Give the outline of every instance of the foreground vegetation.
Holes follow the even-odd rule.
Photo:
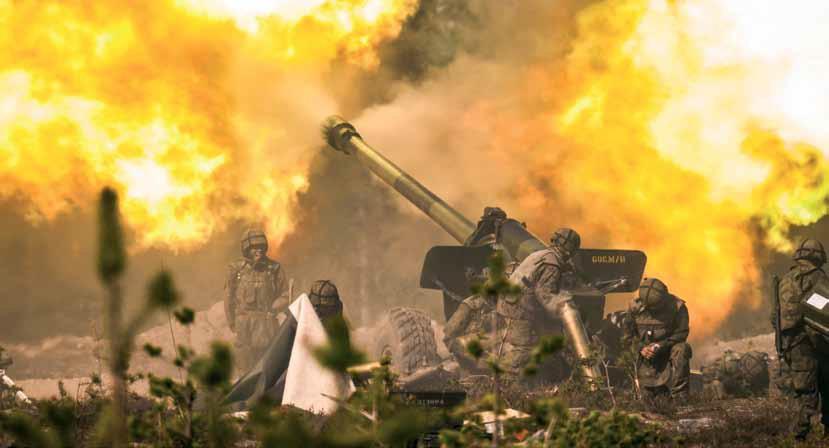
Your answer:
[[[187,347],[177,347],[173,362],[181,371],[179,378],[157,377],[148,372],[131,373],[130,361],[137,332],[158,310],[169,310],[182,325],[193,324],[194,311],[179,306],[179,296],[170,273],[162,271],[148,282],[146,305],[132,318],[124,317],[120,279],[127,263],[114,191],[102,192],[100,210],[98,272],[106,291],[109,351],[107,388],[99,372],[92,375],[82,397],[71,397],[61,386],[59,398],[22,405],[7,391],[0,396],[0,445],[58,448],[94,446],[215,447],[241,446],[294,447],[444,446],[449,447],[516,446],[541,447],[738,446],[791,446],[787,430],[792,414],[784,401],[763,399],[716,402],[698,399],[689,403],[658,402],[645,405],[629,391],[600,386],[595,392],[576,375],[561,385],[528,389],[523,387],[548,356],[565,356],[561,338],[546,338],[535,350],[532,364],[521,378],[506,378],[497,358],[486,358],[481,340],[468,345],[469,355],[490,366],[491,376],[458,385],[468,393],[467,401],[450,409],[420,408],[398,392],[396,379],[385,360],[366,377],[358,378],[358,390],[331,415],[323,416],[262,401],[244,419],[227,413],[221,401],[229,389],[233,362],[230,347],[214,343],[209,353],[197,354]],[[317,357],[325,367],[342,373],[364,359],[351,345],[347,325],[340,319],[329,326],[330,346],[318,348]],[[499,297],[517,292],[503,274],[503,261],[495,257],[490,267],[490,276],[475,292]],[[488,433],[482,411],[505,415],[507,407],[525,413],[519,418],[500,417]],[[140,379],[150,382],[149,398],[129,393],[130,384]],[[147,344],[141,349],[151,356],[162,356],[161,349]],[[800,446],[822,446],[818,441]]]

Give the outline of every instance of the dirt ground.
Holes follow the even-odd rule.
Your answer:
[[[699,447],[720,446],[793,446],[788,430],[792,414],[789,404],[773,393],[770,397],[727,400],[711,400],[699,395],[684,403],[675,405],[666,413],[643,412],[635,406],[629,411],[640,413],[643,420],[675,436],[683,446]],[[60,392],[58,383],[62,382],[65,393],[72,397],[82,398],[91,374],[100,373],[107,384],[105,350],[95,337],[54,337],[35,345],[10,344],[4,345],[15,362],[7,372],[31,398],[44,399],[58,396]],[[217,303],[208,309],[197,313],[195,323],[188,328],[171,321],[149,329],[141,334],[136,341],[137,348],[149,343],[162,348],[162,358],[150,358],[141,350],[135,350],[132,362],[133,372],[151,372],[157,375],[178,376],[179,372],[172,363],[176,345],[185,345],[193,348],[198,353],[205,353],[213,340],[232,342],[232,334],[227,325],[221,303]],[[698,368],[714,360],[727,350],[742,352],[752,350],[766,351],[774,363],[773,335],[766,334],[743,339],[694,344],[693,367]],[[355,344],[365,351],[371,352],[374,332],[371,328],[358,328],[351,333]],[[441,356],[449,356],[442,342],[442,326],[433,322]],[[147,381],[138,381],[130,387],[133,392],[143,395],[148,393]],[[810,442],[796,446],[829,446],[816,438]]]
[[[69,394],[75,394],[79,384],[87,383],[91,374],[98,373],[106,380],[106,366],[104,342],[93,337],[57,336],[43,341],[36,345],[12,344],[2,344],[15,361],[8,371],[8,375],[31,396],[37,398],[47,398],[58,394],[58,381],[63,381],[65,389]],[[135,351],[131,364],[134,372],[151,372],[157,375],[176,377],[179,373],[171,361],[175,358],[175,345],[191,346],[197,353],[205,353],[213,340],[232,343],[233,337],[227,324],[221,301],[207,309],[197,313],[194,324],[189,327],[180,326],[174,319],[145,331],[137,338],[136,347],[141,348],[146,342],[162,348],[162,358],[150,358],[140,349]],[[697,369],[721,355],[726,350],[744,351],[753,350],[766,351],[774,359],[773,335],[768,334],[730,341],[714,341],[704,344],[695,344],[692,366]],[[374,333],[372,328],[358,328],[353,331],[353,338],[356,345],[364,351],[371,353]],[[433,321],[439,353],[443,358],[449,355],[442,341],[442,326]],[[142,393],[147,390],[146,383],[138,382],[132,386],[135,392]]]

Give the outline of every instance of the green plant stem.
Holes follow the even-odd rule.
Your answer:
[[[498,368],[497,367],[493,369],[493,382],[494,412],[494,430],[492,442],[493,448],[499,448],[500,427],[499,405],[500,399],[499,376]],[[496,303],[496,307],[494,307],[492,313],[493,343],[498,340],[497,296],[493,302]],[[499,360],[500,356],[495,359],[496,364]]]
[[[167,314],[170,333],[172,345],[177,358],[180,356],[178,346],[176,342],[172,321],[171,311],[167,309]],[[184,382],[182,371],[182,368],[177,366],[177,369],[180,383]]]
[[[119,281],[114,279],[106,284],[108,296],[109,310],[109,317],[108,322],[109,326],[110,346],[111,353],[110,358],[110,371],[113,383],[112,402],[112,425],[110,429],[111,444],[115,448],[125,448],[127,443],[126,412],[126,382],[124,365],[126,361],[122,349],[123,345],[121,330],[122,308],[122,293]]]

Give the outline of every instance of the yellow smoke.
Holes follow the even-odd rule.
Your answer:
[[[579,13],[572,46],[563,60],[559,54],[566,28],[554,39],[557,3],[539,1],[515,4],[515,13],[482,22],[478,40],[500,57],[465,55],[421,85],[402,87],[393,103],[368,110],[359,126],[366,137],[454,203],[500,205],[539,232],[565,224],[582,231],[586,245],[645,249],[649,257],[648,275],[662,277],[677,294],[689,300],[696,337],[710,333],[739,300],[761,303],[755,244],[790,252],[789,228],[810,224],[826,215],[829,192],[829,106],[828,9],[823,2],[755,0],[623,0],[598,2]],[[17,2],[0,0],[0,198],[22,198],[31,220],[50,219],[76,207],[87,207],[103,185],[114,185],[122,195],[126,222],[135,231],[137,247],[194,248],[235,219],[263,222],[276,243],[293,228],[292,204],[307,185],[308,158],[320,143],[317,128],[322,118],[337,110],[337,101],[324,77],[334,60],[367,71],[378,69],[377,45],[398,35],[416,0],[309,0],[303,1],[155,0],[124,5],[114,0]],[[464,166],[448,178],[435,164]],[[505,33],[504,25],[523,31]]]
[[[677,1],[621,0],[596,2],[576,13],[572,33],[563,26],[549,26],[557,7],[541,0],[520,6],[505,25],[497,19],[483,25],[493,37],[484,41],[498,57],[464,55],[428,84],[401,94],[394,103],[367,110],[356,124],[369,141],[470,216],[476,216],[482,205],[499,205],[541,236],[561,225],[579,230],[584,246],[642,249],[648,254],[647,275],[662,278],[676,294],[689,302],[695,339],[711,335],[740,302],[760,307],[764,294],[757,248],[791,252],[790,227],[812,224],[827,214],[829,191],[829,129],[822,125],[829,114],[829,60],[826,56],[828,8],[823,3],[692,0]],[[565,55],[557,52],[556,31],[573,36]],[[437,166],[463,166],[449,176]]]
[[[320,79],[305,75],[307,71],[320,70],[336,58],[369,70],[379,63],[373,49],[383,40],[394,37],[415,4],[405,0],[329,0],[285,2],[162,0],[135,3],[62,1],[20,2],[0,0],[0,197],[20,197],[26,202],[31,220],[50,219],[75,207],[87,207],[103,185],[114,185],[122,194],[126,221],[136,232],[138,248],[156,246],[178,249],[195,248],[234,218],[265,223],[276,243],[294,227],[290,212],[297,193],[307,187],[308,141],[319,137],[295,138],[285,121],[303,112],[298,110],[267,111],[260,102],[271,102],[275,108],[297,84],[321,108],[320,118],[331,111],[333,100],[325,96]],[[264,74],[257,77],[238,69],[242,66],[263,69]]]
[[[829,133],[825,125],[829,102],[829,92],[823,80],[829,75],[829,59],[824,55],[829,33],[822,24],[829,15],[826,7],[816,2],[733,1],[693,0],[678,2],[663,0],[629,0],[597,4],[580,15],[580,38],[565,65],[572,95],[554,115],[550,126],[577,146],[578,158],[566,164],[563,184],[571,186],[570,196],[585,198],[586,213],[608,217],[605,224],[594,216],[585,225],[616,243],[645,248],[649,257],[649,275],[663,277],[674,291],[690,300],[696,336],[712,332],[739,299],[760,305],[759,276],[753,248],[757,223],[768,247],[784,252],[793,248],[786,235],[791,225],[810,225],[827,214]]]

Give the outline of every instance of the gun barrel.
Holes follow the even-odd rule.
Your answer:
[[[337,116],[327,118],[324,128],[325,137],[331,147],[343,153],[356,156],[362,164],[412,203],[439,225],[457,241],[463,244],[467,237],[473,233],[475,226],[472,222],[409,175],[368,145],[357,132],[354,126]]]

